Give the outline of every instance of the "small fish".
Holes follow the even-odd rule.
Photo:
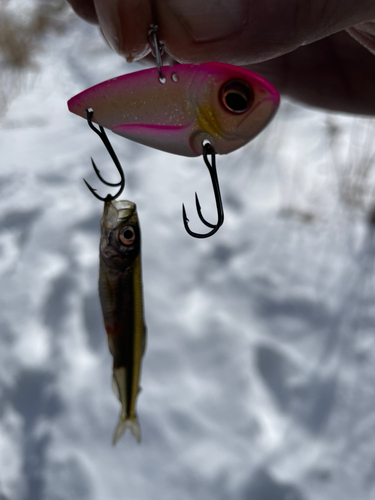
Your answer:
[[[105,328],[107,333],[109,349],[113,357],[113,381],[112,386],[121,403],[121,414],[113,436],[114,445],[128,428],[139,443],[141,435],[136,409],[137,396],[140,390],[140,375],[142,358],[145,350],[146,334],[146,328],[144,322],[141,265],[141,239],[139,223],[135,204],[129,201],[121,201],[112,200],[105,201],[103,214],[101,222],[99,292]]]
[[[241,147],[257,135],[269,122],[276,112],[279,104],[279,94],[269,83],[260,76],[248,70],[233,65],[218,63],[206,63],[198,65],[186,64],[161,67],[163,78],[159,77],[158,69],[154,68],[124,75],[98,84],[82,92],[69,100],[68,105],[70,111],[86,119],[86,110],[90,108],[94,109],[93,121],[119,135],[145,145],[164,151],[184,156],[198,156],[202,154],[202,145],[205,141],[209,142],[217,154],[226,154]]]

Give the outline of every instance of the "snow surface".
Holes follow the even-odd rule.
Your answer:
[[[209,240],[194,240],[184,232],[180,206],[184,202],[194,230],[203,229],[194,214],[194,190],[198,191],[206,218],[214,219],[215,211],[208,174],[201,159],[185,159],[152,150],[109,134],[126,173],[125,197],[137,203],[142,228],[144,287],[148,337],[138,409],[142,431],[141,446],[128,434],[113,448],[111,438],[120,408],[111,390],[111,366],[97,293],[99,220],[103,206],[87,190],[81,178],[97,183],[89,161],[92,155],[101,170],[116,175],[106,150],[84,121],[68,113],[66,101],[81,90],[106,79],[140,68],[128,65],[105,45],[97,30],[71,15],[69,31],[63,35],[47,34],[35,69],[18,86],[18,94],[0,121],[1,168],[0,173],[0,500],[191,500],[333,500],[373,499],[375,495],[375,459],[374,228],[368,223],[374,192],[373,151],[374,121],[307,110],[286,102],[269,128],[243,150],[217,158],[225,212],[225,225]]]

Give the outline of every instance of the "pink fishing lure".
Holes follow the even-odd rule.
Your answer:
[[[257,135],[269,122],[277,110],[279,103],[279,94],[265,79],[250,71],[236,66],[219,63],[205,63],[198,65],[185,64],[161,67],[163,78],[159,78],[158,70],[155,68],[127,74],[98,84],[82,92],[69,100],[68,105],[70,111],[86,119],[86,109],[90,108],[94,111],[92,121],[126,138],[163,151],[185,156],[197,156],[202,154],[202,143],[208,140],[217,154],[227,154],[241,147]]]

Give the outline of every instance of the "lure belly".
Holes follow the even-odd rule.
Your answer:
[[[276,112],[279,104],[279,94],[265,79],[250,71],[233,65],[218,63],[206,63],[198,65],[185,64],[161,67],[163,78],[159,78],[158,69],[154,68],[124,75],[101,83],[82,92],[69,100],[68,105],[70,111],[86,119],[86,109],[94,109],[93,121],[119,135],[145,145],[167,152],[189,157],[201,155],[203,142],[208,141],[217,154],[227,154],[243,146],[257,135],[270,121]]]
[[[113,436],[114,445],[128,428],[139,443],[141,437],[140,428],[136,411],[136,404],[139,388],[142,358],[145,350],[146,328],[144,322],[141,269],[140,240],[140,232],[138,218],[135,204],[128,201],[120,201],[110,200],[105,202],[103,215],[101,222],[99,292],[105,328],[107,333],[109,349],[113,357],[113,389],[121,404],[121,411],[118,423]]]

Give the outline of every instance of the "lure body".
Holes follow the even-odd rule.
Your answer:
[[[226,154],[241,147],[257,135],[269,122],[277,110],[279,103],[279,94],[265,79],[250,71],[233,65],[218,63],[207,63],[198,65],[187,64],[162,67],[163,80],[159,80],[158,70],[155,68],[132,73],[103,82],[84,91],[69,100],[68,105],[70,111],[86,119],[86,109],[93,108],[93,121],[119,135],[145,145],[171,153],[186,156],[197,156],[202,154],[202,141],[209,141],[217,154]]]
[[[139,390],[141,363],[145,348],[146,328],[144,323],[141,270],[141,248],[139,223],[135,204],[128,201],[105,201],[103,217],[101,221],[99,292],[104,322],[110,351],[113,357],[113,389],[121,403],[121,413],[113,438],[114,445],[128,428],[139,443],[140,441],[140,429],[136,411],[136,402]]]

